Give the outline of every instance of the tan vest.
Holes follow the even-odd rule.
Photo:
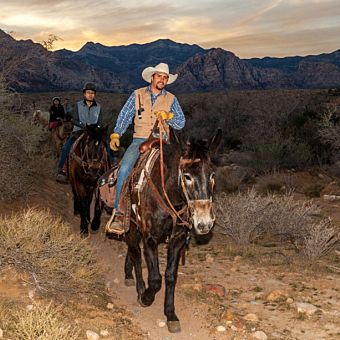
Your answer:
[[[156,117],[154,113],[162,110],[166,111],[170,111],[174,99],[174,95],[168,92],[164,95],[159,95],[155,102],[152,106],[151,99],[151,92],[145,87],[135,90],[136,100],[136,112],[134,122],[135,126],[134,135],[135,138],[148,138],[150,135],[156,121]],[[141,118],[139,118],[138,111],[140,108],[140,106],[145,110],[141,112]],[[168,131],[169,129],[168,124],[165,124]]]

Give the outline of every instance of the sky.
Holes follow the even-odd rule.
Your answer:
[[[132,0],[66,0],[62,1],[50,0],[1,0],[0,27],[17,39],[31,39],[37,43],[47,39],[50,33],[63,39],[54,43],[54,49],[66,48],[72,50],[79,50],[88,40],[109,46],[126,45],[133,43],[144,43],[164,38],[183,43],[197,44],[204,48],[219,47],[232,52],[241,58],[272,56],[277,57],[326,53],[340,49],[340,0],[334,0],[174,0],[170,1]]]

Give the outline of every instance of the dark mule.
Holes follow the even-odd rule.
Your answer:
[[[148,182],[140,196],[133,194],[131,198],[132,209],[129,230],[125,235],[125,241],[128,247],[125,263],[125,285],[134,285],[133,267],[135,271],[136,285],[138,301],[142,306],[149,306],[153,303],[156,294],[161,288],[162,278],[159,270],[158,247],[160,243],[168,242],[167,265],[165,275],[165,293],[164,312],[167,318],[167,324],[169,332],[177,332],[181,331],[179,319],[175,313],[174,298],[178,267],[182,251],[184,251],[191,232],[199,236],[209,234],[214,224],[213,204],[212,200],[214,185],[214,170],[210,157],[216,152],[221,139],[222,133],[219,129],[217,133],[210,141],[193,141],[186,144],[182,147],[175,133],[171,132],[171,144],[163,145],[164,155],[164,172],[165,194],[163,190],[160,168],[160,158],[155,164],[149,177]],[[143,242],[144,255],[148,270],[148,286],[146,289],[142,274],[142,263],[140,241]],[[100,204],[98,200],[95,219],[92,223],[95,228],[99,228],[100,220]],[[176,214],[171,208],[166,195],[178,213]]]
[[[69,170],[69,180],[72,188],[74,201],[74,214],[80,214],[81,221],[80,226],[80,233],[84,236],[88,236],[88,225],[90,221],[90,207],[93,196],[93,193],[97,185],[98,178],[106,171],[110,168],[109,159],[107,153],[107,146],[106,142],[107,136],[107,127],[103,128],[100,128],[96,125],[87,125],[78,139],[74,143],[70,153]]]

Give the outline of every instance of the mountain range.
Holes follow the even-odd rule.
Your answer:
[[[241,59],[231,52],[220,48],[205,49],[197,45],[178,43],[168,39],[161,39],[145,44],[134,44],[123,46],[105,46],[99,43],[88,42],[80,50],[75,52],[64,49],[52,52],[45,49],[41,44],[28,40],[17,40],[0,29],[0,71],[6,79],[10,86],[19,91],[30,92],[80,90],[86,81],[92,81],[96,83],[99,90],[107,92],[127,92],[146,84],[141,77],[142,70],[148,66],[154,66],[161,62],[168,63],[172,73],[179,73],[178,80],[168,88],[182,92],[195,92],[248,89],[301,88],[327,88],[340,87],[340,50],[326,54],[277,58],[269,57],[261,58]]]

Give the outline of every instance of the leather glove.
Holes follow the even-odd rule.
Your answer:
[[[171,112],[163,111],[159,111],[155,112],[155,114],[159,120],[160,117],[161,118],[164,120],[171,120],[174,116],[175,115]]]
[[[110,136],[110,148],[114,151],[118,151],[120,145],[120,141],[119,138],[120,138],[119,134],[115,133],[112,133]]]

